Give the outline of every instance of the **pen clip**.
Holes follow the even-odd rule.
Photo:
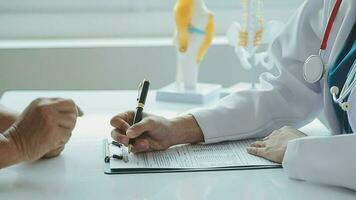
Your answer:
[[[137,101],[138,103],[142,90],[143,86],[143,82],[141,82],[138,87],[138,90]]]

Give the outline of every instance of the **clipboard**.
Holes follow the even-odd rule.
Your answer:
[[[279,164],[268,161],[265,161],[272,164],[254,165],[248,165],[228,166],[211,167],[193,168],[179,168],[181,167],[173,168],[136,168],[118,168],[120,169],[111,168],[110,162],[119,161],[113,157],[113,153],[109,151],[111,146],[117,146],[114,148],[122,148],[113,144],[107,139],[103,139],[103,157],[104,169],[104,173],[109,175],[114,174],[132,174],[155,173],[160,173],[193,172],[215,171],[236,170],[240,170],[263,169],[270,169],[279,168],[283,167]],[[125,161],[123,159],[119,162],[122,162],[122,165],[125,165]],[[130,163],[130,160],[126,161]]]

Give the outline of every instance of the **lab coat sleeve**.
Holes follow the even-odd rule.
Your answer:
[[[302,72],[302,67],[305,60],[310,54],[317,54],[321,39],[322,32],[321,30],[325,20],[323,13],[323,0],[310,0],[304,2],[274,41],[270,46],[269,54],[274,61],[279,71],[279,75],[273,75],[270,73],[265,73],[260,76],[260,81],[262,85],[262,89],[256,90],[250,90],[233,93],[220,101],[213,107],[194,110],[189,112],[194,116],[203,132],[205,143],[210,143],[228,140],[235,140],[256,137],[262,137],[283,126],[288,125],[296,128],[304,125],[313,120],[321,110],[323,105],[322,96],[322,89],[320,83],[309,84],[304,80]]]
[[[356,190],[356,158],[355,154],[356,150],[356,134],[351,134],[347,135],[330,136],[320,137],[313,137],[311,136],[290,141],[287,147],[283,162],[283,168],[287,175],[291,178],[332,185],[345,187]]]

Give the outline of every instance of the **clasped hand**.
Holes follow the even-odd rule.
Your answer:
[[[9,128],[6,134],[10,136],[12,143],[16,150],[19,161],[32,161],[40,159],[42,157],[46,158],[56,156],[63,150],[65,145],[71,136],[72,131],[74,128],[76,123],[77,117],[83,114],[72,100],[56,98],[49,99],[41,98],[32,102],[18,118],[14,124]]]

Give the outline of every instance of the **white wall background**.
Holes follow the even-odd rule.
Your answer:
[[[175,77],[175,50],[169,41],[174,29],[172,15],[170,9],[175,0],[143,0],[118,1],[80,0],[76,1],[22,0],[0,0],[0,95],[4,90],[25,89],[135,89],[142,78],[150,78],[154,88],[159,88],[173,81]],[[202,64],[200,75],[200,81],[218,83],[229,86],[239,81],[247,81],[251,76],[240,67],[232,48],[225,43],[220,41],[211,47]],[[222,36],[230,23],[236,19],[241,19],[241,12],[237,1],[227,0],[227,4],[220,4],[212,0],[206,2],[214,5],[217,22],[217,33]],[[266,4],[265,20],[278,19],[285,21],[291,15],[301,0],[293,0],[280,2],[276,0],[271,0],[268,8]],[[145,38],[140,40],[136,38]]]
[[[1,90],[24,89],[135,89],[137,85],[143,78],[147,78],[151,80],[154,88],[159,88],[173,81],[175,77],[175,48],[171,45],[162,45],[164,46],[118,47],[60,48],[14,49],[0,50],[0,82]],[[228,86],[238,81],[247,81],[250,77],[249,73],[241,69],[238,65],[237,59],[231,47],[221,44],[219,45],[214,45],[209,51],[200,68],[200,81],[207,82],[218,83]]]

